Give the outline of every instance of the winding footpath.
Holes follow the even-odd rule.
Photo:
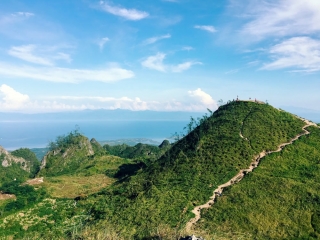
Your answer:
[[[298,134],[296,137],[292,138],[289,142],[280,144],[277,150],[273,151],[267,151],[269,152],[264,151],[262,152],[258,155],[254,157],[248,169],[243,169],[239,171],[240,172],[227,182],[223,184],[218,186],[218,188],[213,191],[213,195],[211,196],[209,201],[202,205],[198,206],[195,207],[192,211],[195,215],[195,217],[190,220],[189,221],[186,225],[186,231],[189,233],[195,223],[201,218],[201,209],[206,209],[211,207],[214,203],[216,197],[221,195],[222,192],[224,188],[225,188],[241,181],[245,175],[253,171],[253,169],[257,167],[261,159],[267,155],[272,153],[279,152],[286,146],[291,144],[299,138],[304,135],[306,135],[310,133],[310,132],[305,129],[310,126],[314,126],[318,127],[317,124],[316,124],[305,119],[299,118],[300,119],[306,123],[306,125],[302,127],[303,133]],[[241,133],[240,131],[240,137],[244,138]]]

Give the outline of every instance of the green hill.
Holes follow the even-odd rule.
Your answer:
[[[42,168],[39,174],[48,179],[46,189],[50,189],[51,200],[45,200],[31,211],[23,210],[21,219],[12,214],[0,220],[0,228],[1,236],[19,236],[38,239],[52,237],[68,239],[178,239],[182,236],[194,234],[210,239],[316,239],[320,237],[320,180],[320,129],[316,126],[308,127],[309,135],[303,128],[307,125],[304,120],[284,111],[276,109],[267,104],[245,101],[235,101],[220,107],[217,111],[197,120],[192,119],[186,128],[186,136],[176,136],[177,140],[172,146],[167,143],[155,148],[141,144],[131,147],[124,145],[113,147],[106,146],[102,147],[94,140],[90,142],[85,137],[73,132],[69,135],[57,138],[42,163]],[[80,189],[80,181],[91,181],[102,172],[109,176],[110,183],[105,184],[103,190],[90,191],[87,184],[84,197],[79,196],[73,200],[66,199],[62,190],[67,182],[69,195],[73,196],[81,191],[73,189],[70,180]],[[216,194],[211,202],[214,191],[236,177],[241,175],[240,181],[234,180],[231,186],[223,188],[222,195]],[[36,219],[46,218],[46,221],[36,220],[26,228],[22,221],[27,222],[29,218]],[[209,208],[202,208],[196,216],[192,211],[207,203]],[[256,167],[252,172],[244,169]],[[192,222],[195,216],[201,218]]]
[[[277,149],[278,145],[289,140],[302,132],[303,121],[288,113],[276,109],[266,104],[239,101],[231,103],[221,107],[209,117],[205,117],[198,122],[191,122],[188,135],[179,140],[166,154],[142,171],[123,182],[117,184],[101,193],[94,201],[98,201],[93,208],[97,218],[103,218],[110,224],[126,238],[151,236],[161,227],[172,230],[172,232],[183,232],[187,222],[193,215],[191,211],[193,207],[207,202],[213,191],[219,185],[226,182],[239,172],[239,170],[247,168],[254,157],[263,151],[269,151]]]
[[[45,155],[41,163],[40,172],[37,174],[40,176],[55,176],[67,174],[73,174],[79,167],[82,163],[89,161],[89,157],[94,155],[94,151],[92,146],[89,140],[85,137],[80,134],[76,131],[74,131],[65,136],[58,136],[55,142],[51,142],[49,148],[50,151]],[[97,148],[97,145],[94,146]]]

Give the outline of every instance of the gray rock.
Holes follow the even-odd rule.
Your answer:
[[[194,235],[190,235],[192,236],[187,236],[183,238],[180,238],[180,240],[205,240],[205,239],[201,237],[197,237]]]

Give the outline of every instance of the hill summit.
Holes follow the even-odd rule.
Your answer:
[[[303,128],[306,124],[303,120],[291,114],[260,102],[240,101],[235,101],[220,107],[217,111],[198,120],[192,119],[186,128],[187,132],[186,136],[177,136],[178,141],[160,158],[149,165],[146,169],[105,191],[97,199],[98,204],[94,207],[99,213],[99,219],[102,213],[108,223],[118,223],[112,227],[119,230],[126,237],[132,237],[132,230],[139,237],[146,236],[151,229],[158,229],[162,227],[176,231],[185,231],[187,222],[195,216],[192,211],[196,206],[200,206],[208,201],[217,188],[231,179],[244,169],[248,168],[260,153],[276,151],[282,143],[290,142],[295,137],[304,133]],[[127,227],[119,229],[117,225]]]

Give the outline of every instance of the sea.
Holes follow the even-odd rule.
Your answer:
[[[149,121],[138,120],[136,121],[128,121],[124,120],[118,121],[107,120],[83,121],[49,121],[0,121],[0,145],[9,151],[21,148],[43,148],[47,146],[50,141],[54,141],[58,136],[65,135],[77,129],[82,134],[90,139],[94,138],[98,141],[104,141],[121,139],[144,138],[159,142],[160,143],[166,139],[170,139],[176,132],[180,133],[183,132],[183,128],[188,124],[188,121],[155,121],[157,120]]]

